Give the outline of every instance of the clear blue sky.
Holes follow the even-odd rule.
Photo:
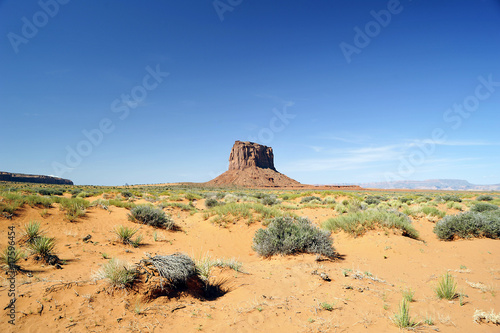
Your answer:
[[[114,185],[209,180],[227,169],[230,150],[235,140],[251,140],[274,147],[276,169],[299,181],[313,184],[354,183],[400,179],[457,178],[480,184],[500,183],[500,0],[435,0],[367,1],[345,0],[301,1],[281,0],[156,1],[0,0],[0,171],[55,175],[73,180],[77,184]]]

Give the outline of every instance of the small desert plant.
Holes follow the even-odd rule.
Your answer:
[[[302,197],[300,201],[301,204],[306,203],[308,203],[314,200],[319,201],[321,202],[321,198],[316,196],[305,196],[307,197]]]
[[[334,305],[327,302],[324,302],[320,303],[321,310],[322,309],[328,311],[333,311],[334,309]]]
[[[373,204],[376,205],[380,203],[380,199],[378,197],[374,196],[367,196],[364,200],[365,203],[369,205]]]
[[[198,274],[203,280],[208,281],[210,277],[212,267],[227,268],[225,267],[232,269],[237,272],[242,272],[242,263],[238,261],[234,258],[227,259],[221,258],[223,259],[213,259],[208,254],[203,257],[195,260],[196,269]]]
[[[493,196],[489,195],[480,195],[475,199],[478,201],[490,201],[494,200]]]
[[[456,291],[457,287],[457,286],[453,277],[452,277],[448,272],[443,275],[435,288],[435,292],[438,298],[440,299],[444,299],[451,300],[458,296]]]
[[[37,255],[43,258],[46,258],[53,254],[52,253],[52,252],[55,246],[55,239],[53,238],[48,237],[44,236],[40,236],[35,239],[32,243],[28,244],[28,247],[32,253],[33,254]]]
[[[441,200],[446,201],[462,202],[462,199],[456,195],[449,194],[445,194],[440,197]]]
[[[499,210],[499,207],[495,205],[489,203],[483,202],[477,202],[471,207],[470,211],[475,212],[482,212],[495,210]]]
[[[407,302],[413,302],[414,300],[415,291],[410,288],[408,288],[402,291],[403,297]]]
[[[491,322],[492,323],[498,325],[500,325],[500,313],[496,314],[492,309],[489,313],[482,310],[475,310],[475,312],[473,316],[473,320],[475,323],[479,323],[483,321],[487,323]]]
[[[219,201],[217,199],[213,198],[208,198],[207,200],[206,198],[205,205],[208,208],[216,207],[214,206],[220,205]]]
[[[25,255],[23,251],[12,246],[6,246],[4,250],[0,253],[0,261],[1,267],[5,270],[19,270],[20,268],[17,264],[19,261],[25,257]]]
[[[24,226],[24,230],[23,233],[27,243],[30,244],[32,243],[44,233],[40,229],[41,226],[39,221],[30,221]]]
[[[266,257],[276,254],[280,254],[287,255],[297,253],[314,253],[334,258],[335,254],[329,232],[323,231],[312,225],[308,218],[278,217],[272,220],[266,229],[259,229],[255,234],[253,241],[253,249],[260,255]]]
[[[393,323],[398,327],[403,329],[406,328],[414,328],[416,327],[421,323],[413,321],[410,316],[409,309],[409,303],[404,297],[400,303],[399,310],[397,313],[395,313],[393,318],[392,319]]]
[[[163,210],[147,205],[140,205],[131,209],[129,216],[129,220],[141,223],[150,225],[154,227],[159,227],[167,229],[173,229],[175,226],[175,224],[171,217],[167,216]]]
[[[112,287],[121,288],[125,288],[131,286],[134,282],[137,276],[136,270],[128,263],[124,261],[113,258],[108,262],[102,266],[100,270],[95,273],[95,279],[108,279]]]
[[[264,205],[266,205],[271,206],[279,203],[279,201],[275,195],[270,195],[266,196],[261,199],[261,203]]]
[[[129,228],[125,226],[121,225],[114,229],[114,232],[117,236],[120,241],[124,244],[128,244],[134,246],[132,247],[137,247],[139,246],[142,239],[142,235],[138,235],[134,241],[132,237],[137,233],[138,229]]]

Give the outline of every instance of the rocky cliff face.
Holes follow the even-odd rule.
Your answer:
[[[252,142],[248,142],[236,141],[230,154],[229,163],[229,170],[242,170],[249,167],[254,167],[266,169],[276,170],[274,166],[274,157],[272,148]]]
[[[0,172],[0,181],[24,182],[52,184],[73,185],[73,181],[56,177],[41,175],[17,174],[6,172]]]
[[[207,183],[209,185],[213,185],[222,186],[231,185],[251,187],[280,187],[301,186],[300,183],[278,172],[274,166],[274,157],[272,148],[251,142],[236,141],[231,151],[229,161],[229,170]]]

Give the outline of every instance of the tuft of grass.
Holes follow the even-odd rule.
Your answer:
[[[230,258],[228,259],[224,258],[216,259],[212,259],[210,255],[205,255],[205,256],[195,260],[196,269],[197,273],[203,280],[208,281],[211,275],[211,271],[213,267],[225,268],[229,268],[237,272],[242,272],[242,263],[235,258]]]
[[[353,212],[326,220],[323,224],[323,228],[334,232],[340,230],[342,230],[356,237],[365,234],[368,230],[372,230],[378,227],[389,229],[398,229],[402,231],[403,235],[411,238],[418,239],[419,235],[417,230],[411,225],[411,220],[405,214],[394,211],[384,211],[376,209],[367,209],[369,210]]]
[[[20,269],[20,268],[17,263],[22,259],[26,256],[25,255],[23,251],[12,246],[6,246],[4,250],[0,253],[0,261],[1,267],[5,270],[12,270],[16,271]]]
[[[52,252],[55,246],[55,239],[53,238],[48,237],[44,236],[39,236],[41,237],[36,238],[33,242],[28,244],[28,248],[29,248],[32,254],[34,254],[38,255],[43,258],[47,258],[48,256],[52,255]]]
[[[494,200],[494,197],[490,195],[480,195],[475,199],[478,201],[490,201]]]
[[[398,312],[394,314],[394,316],[392,319],[393,323],[398,327],[402,329],[411,329],[416,327],[421,324],[420,323],[413,320],[411,318],[409,311],[409,303],[404,297],[400,303]]]
[[[175,224],[171,217],[166,215],[164,211],[158,208],[153,207],[148,205],[138,205],[130,210],[130,214],[128,216],[131,221],[150,225],[150,226],[168,229],[172,229],[175,228]]]
[[[137,273],[133,266],[126,262],[115,258],[113,258],[108,262],[101,267],[94,275],[95,279],[107,279],[111,286],[117,288],[125,288],[129,287],[133,284],[137,277]]]
[[[23,237],[26,237],[26,243],[31,244],[43,234],[43,230],[40,230],[41,226],[40,222],[32,220],[26,224],[25,224],[23,232]]]
[[[321,310],[322,309],[328,311],[333,311],[334,309],[334,304],[332,304],[325,302],[324,302],[320,303]]]
[[[414,299],[415,291],[410,288],[408,288],[402,291],[403,299],[410,303],[414,301]]]
[[[114,229],[114,232],[120,241],[124,244],[128,244],[133,246],[134,247],[138,247],[143,238],[141,235],[138,235],[134,241],[132,237],[137,233],[138,229],[129,228],[125,226],[121,225]]]
[[[444,299],[451,300],[457,297],[457,285],[454,279],[448,272],[443,275],[435,288],[435,292],[436,294],[439,299]]]
[[[277,254],[287,255],[298,253],[314,253],[326,256],[331,258],[335,256],[335,252],[332,243],[332,239],[329,237],[330,233],[319,229],[311,224],[307,218],[277,217],[272,220],[266,229],[259,229],[255,234],[253,241],[253,248],[260,256],[268,257]]]

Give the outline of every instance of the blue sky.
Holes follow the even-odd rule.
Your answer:
[[[368,1],[345,0],[303,1],[226,0],[208,1],[98,1],[60,0],[24,1],[0,0],[0,125],[0,171],[56,175],[73,180],[77,184],[114,185],[209,180],[227,169],[230,150],[235,140],[251,140],[274,148],[276,169],[305,184],[357,183],[401,179],[457,178],[480,184],[500,183],[500,133],[500,0],[438,1],[434,0]]]

